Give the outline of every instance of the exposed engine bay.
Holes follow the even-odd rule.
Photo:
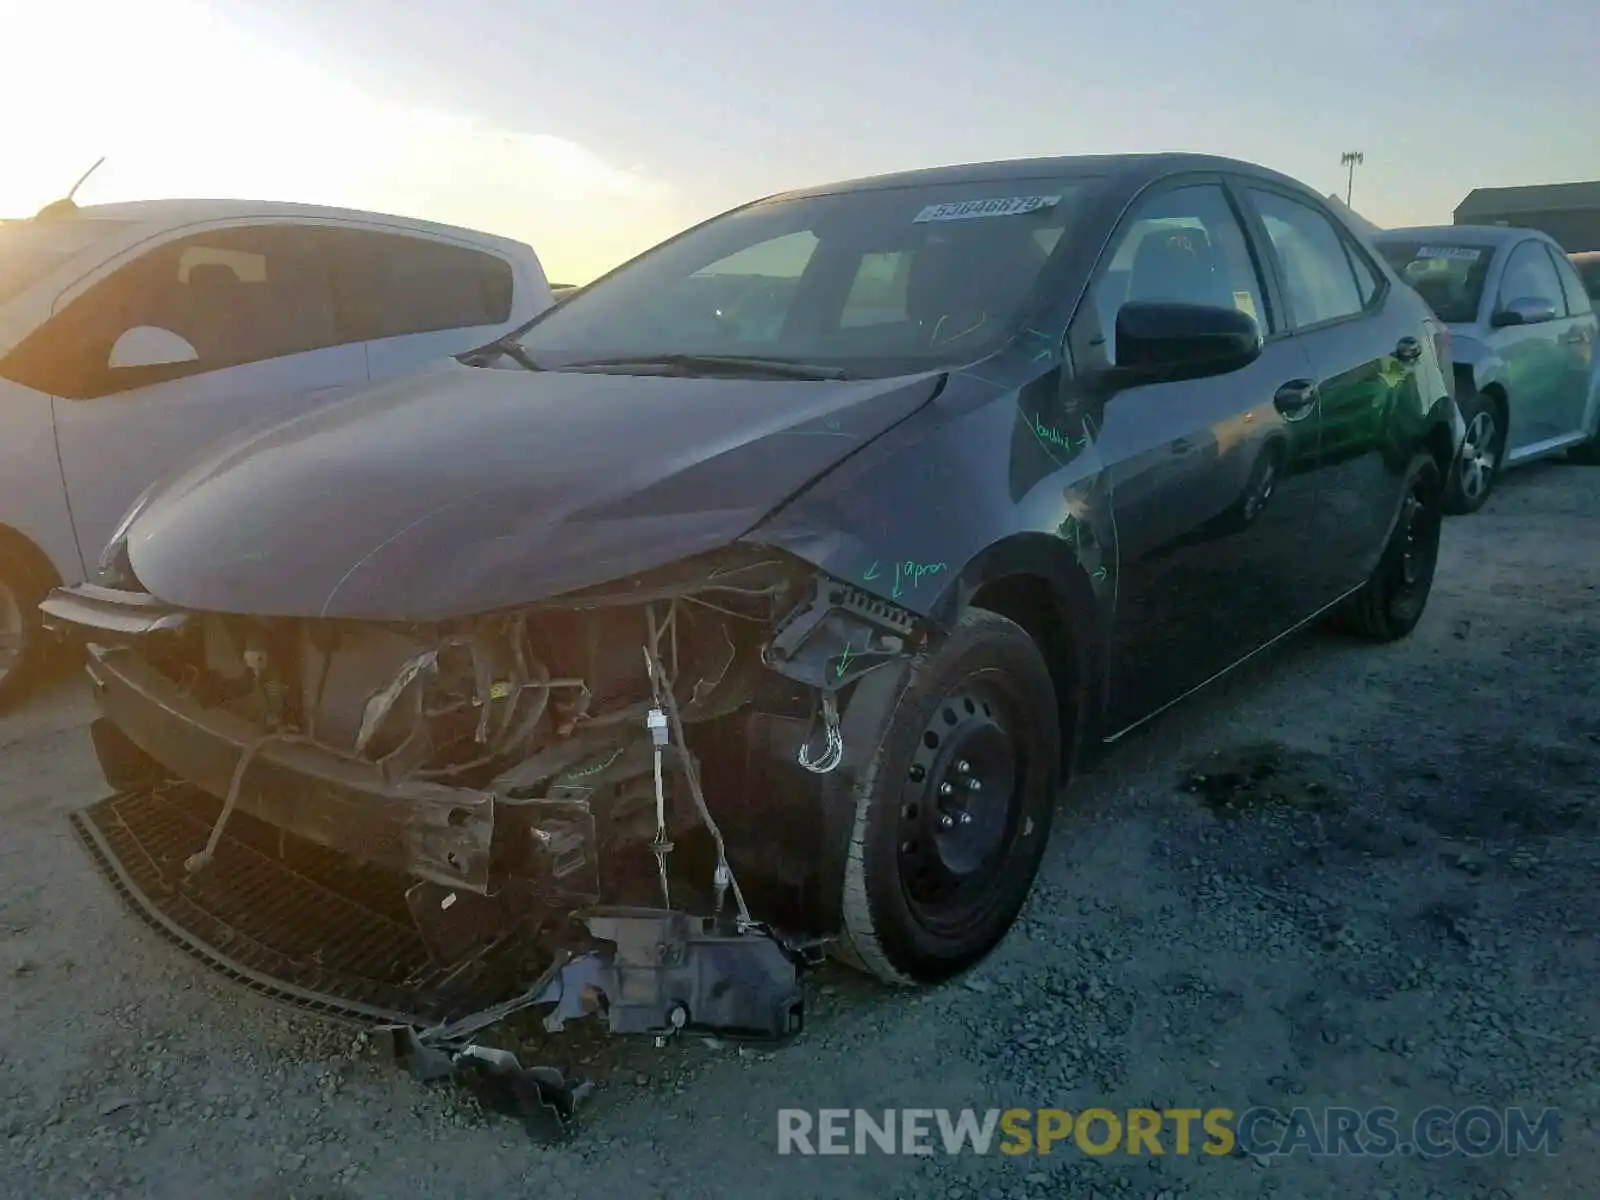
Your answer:
[[[582,1016],[600,1016],[609,1032],[667,1036],[688,1028],[770,1040],[792,1037],[803,1025],[802,972],[827,942],[826,918],[785,933],[747,889],[773,874],[811,880],[810,848],[785,841],[783,829],[819,825],[820,781],[845,759],[840,714],[862,676],[912,653],[932,631],[912,614],[783,556],[747,553],[696,561],[504,613],[457,622],[404,625],[181,612],[141,594],[91,586],[59,592],[45,606],[51,626],[85,639],[101,706],[117,731],[99,730],[95,744],[114,787],[130,788],[177,779],[223,801],[207,837],[182,859],[181,874],[193,880],[223,869],[218,848],[232,822],[257,820],[317,846],[406,877],[404,901],[434,980],[498,973],[494,1004],[431,1022],[390,1022],[394,1051],[424,1077],[487,1065],[564,1116],[572,1105],[559,1084],[477,1046],[472,1036],[516,1011],[543,1006],[548,1033]],[[763,712],[801,733],[783,745],[791,779],[783,794],[756,794],[765,775],[748,767],[772,748],[751,744],[752,715]],[[796,789],[794,769],[819,786]],[[103,836],[96,858],[117,855]],[[740,830],[731,848],[722,823]]]

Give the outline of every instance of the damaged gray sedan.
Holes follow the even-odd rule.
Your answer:
[[[1039,869],[1059,784],[1083,747],[1117,734],[1318,615],[1379,641],[1405,636],[1422,616],[1437,554],[1441,482],[1460,437],[1425,308],[1307,188],[1248,164],[1188,155],[1013,162],[922,172],[774,197],[710,220],[619,268],[501,342],[220,448],[135,506],[104,555],[97,582],[51,595],[47,623],[83,641],[102,712],[94,740],[116,794],[77,822],[105,869],[168,934],[263,990],[404,1026],[413,1049],[462,1047],[474,1031],[520,1007],[542,1007],[546,1029],[595,1014],[614,1032],[720,1031],[784,1038],[802,1021],[800,969],[824,950],[896,985],[942,981],[986,956],[1012,926]],[[1304,311],[1298,257],[1281,258],[1256,209],[1311,234],[1321,220],[1358,309],[1333,339],[1301,340],[1329,314]]]

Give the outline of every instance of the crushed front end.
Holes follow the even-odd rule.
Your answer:
[[[929,632],[911,615],[780,554],[733,550],[507,612],[449,622],[413,623],[258,617],[181,611],[139,591],[91,585],[56,591],[44,605],[49,627],[83,642],[100,712],[93,740],[115,794],[79,821],[81,833],[120,887],[179,938],[202,944],[205,957],[267,990],[391,1024],[413,1064],[466,1052],[472,1034],[520,1008],[546,1007],[545,1029],[597,1014],[612,1033],[667,1034],[696,1028],[760,1038],[792,1037],[804,1019],[800,972],[831,931],[837,815],[827,813],[828,777],[844,758],[840,714],[862,676],[907,657]]]

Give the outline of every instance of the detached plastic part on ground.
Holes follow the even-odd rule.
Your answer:
[[[771,1042],[784,1042],[801,1032],[804,1023],[803,954],[761,927],[658,909],[608,908],[593,910],[583,918],[592,936],[610,947],[557,962],[521,996],[455,1022],[420,1030],[404,1023],[381,1026],[382,1044],[392,1059],[423,1081],[454,1079],[471,1085],[487,1106],[520,1119],[532,1135],[544,1139],[564,1137],[581,1102],[592,1092],[592,1081],[570,1079],[548,1066],[524,1067],[511,1052],[474,1043],[473,1036],[527,1008],[550,1006],[542,1024],[547,1033],[560,1033],[566,1021],[603,1015],[612,1034],[648,1034],[660,1044],[684,1031],[701,1031]]]
[[[414,924],[404,920],[406,904],[417,897],[354,870],[328,871],[309,845],[283,856],[278,832],[241,814],[217,844],[213,869],[193,875],[182,870],[188,851],[210,820],[217,802],[193,789],[178,785],[116,794],[71,815],[73,826],[96,864],[134,911],[161,935],[212,969],[263,995],[321,1013],[375,1024],[379,1043],[392,1060],[422,1081],[452,1080],[470,1088],[488,1108],[518,1119],[537,1139],[564,1137],[594,1085],[546,1064],[524,1064],[512,1053],[476,1040],[512,1016],[541,1008],[544,1033],[559,1036],[570,1022],[599,1021],[611,1035],[650,1035],[661,1045],[677,1034],[703,1032],[730,1039],[781,1044],[803,1031],[805,1009],[803,972],[820,959],[820,944],[792,942],[739,914],[712,917],[659,908],[599,906],[573,914],[572,930],[587,930],[582,947],[562,950],[522,992],[498,1001],[492,973],[428,970],[429,954]]]

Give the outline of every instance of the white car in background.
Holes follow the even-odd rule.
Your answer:
[[[0,222],[0,705],[17,694],[41,649],[37,604],[51,587],[90,577],[118,521],[149,485],[208,443],[244,427],[281,420],[383,377],[407,373],[492,341],[551,305],[552,291],[534,249],[511,239],[399,217],[306,205],[232,200],[167,200],[88,206],[59,202],[32,219]],[[337,497],[330,497],[329,519],[337,519]]]

